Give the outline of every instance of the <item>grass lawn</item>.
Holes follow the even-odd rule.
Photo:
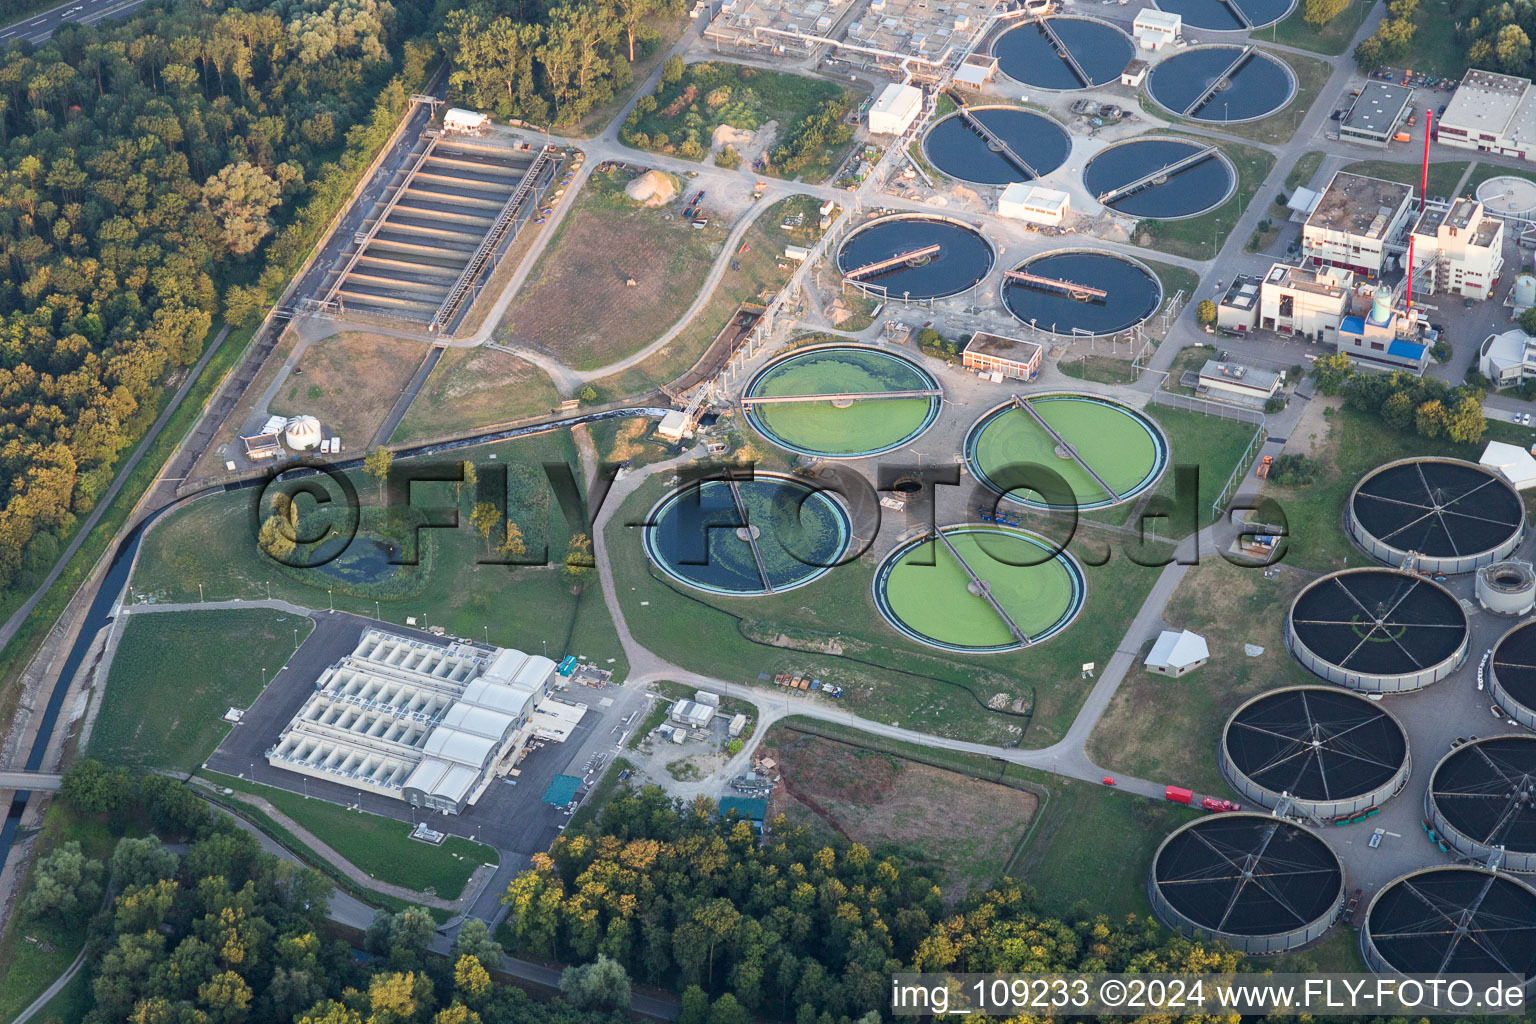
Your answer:
[[[1377,564],[1352,544],[1343,526],[1344,508],[1352,489],[1364,473],[1390,461],[1417,455],[1442,455],[1476,462],[1489,439],[1528,445],[1530,429],[1490,420],[1488,433],[1478,444],[1462,445],[1442,439],[1428,440],[1413,433],[1391,431],[1376,418],[1338,407],[1333,415],[1314,414],[1310,407],[1291,436],[1307,445],[1299,450],[1319,463],[1319,476],[1310,487],[1283,487],[1266,482],[1260,497],[1275,499],[1286,515],[1289,537],[1285,563],[1323,573],[1350,566]],[[1340,401],[1318,397],[1309,404],[1333,409]]]
[[[130,615],[115,656],[91,739],[90,756],[138,769],[163,768],[193,772],[217,746],[231,726],[221,717],[228,707],[247,707],[293,652],[294,629],[301,644],[314,627],[310,618],[265,610],[219,611]]]
[[[1165,304],[1172,299],[1177,292],[1183,291],[1185,300],[1192,296],[1199,283],[1199,276],[1189,269],[1158,261],[1143,258],[1141,261],[1154,271],[1161,283]]]
[[[1091,354],[1087,351],[1071,358],[1064,357],[1057,362],[1057,369],[1064,374],[1074,378],[1109,384],[1133,384],[1141,374],[1132,368],[1131,360]]]
[[[357,867],[376,879],[449,900],[457,899],[476,868],[483,863],[495,864],[500,861],[494,848],[450,835],[440,847],[409,839],[412,825],[391,818],[349,810],[343,806],[209,771],[202,776],[216,785],[262,797]]]
[[[953,903],[998,883],[1037,813],[1041,799],[1034,793],[890,754],[796,731],[779,723],[771,728],[760,749],[776,760],[788,785],[775,790],[768,813],[770,820],[782,812],[793,824],[805,825],[833,841],[838,834],[867,846],[878,857],[889,852],[943,871],[945,897]]]
[[[1257,429],[1253,424],[1149,403],[1145,411],[1162,427],[1170,445],[1170,466],[1153,494],[1174,498],[1176,489],[1175,469],[1187,466],[1196,468],[1199,474],[1198,507],[1199,523],[1209,523],[1213,517],[1211,507],[1225,485]],[[1186,532],[1176,520],[1154,519],[1148,521],[1148,529],[1164,535],[1173,530],[1182,536]]]
[[[677,665],[715,677],[750,684],[780,672],[799,672],[844,687],[848,709],[871,719],[901,723],[932,733],[994,743],[1017,743],[1031,747],[1047,745],[1062,736],[1092,684],[1079,678],[1083,661],[1106,662],[1160,570],[1133,565],[1118,553],[1099,568],[1086,566],[1088,604],[1070,627],[1049,641],[1026,650],[967,660],[908,641],[885,622],[874,605],[871,589],[876,563],[872,555],[834,569],[801,590],[744,600],[715,597],[656,578],[643,552],[637,525],[664,490],[660,480],[641,486],[615,514],[606,529],[607,549],[630,629],[641,644]],[[1074,543],[1073,551],[1101,557],[1102,539],[1092,536]],[[1003,706],[1023,712],[1033,705],[1032,717],[989,710],[987,704],[1001,696]]]
[[[668,459],[678,454],[675,446],[654,437],[654,426],[656,421],[642,417],[629,419],[609,419],[585,425],[593,440],[595,450],[600,461],[616,463],[628,462],[632,468],[639,468]]]
[[[498,340],[538,348],[580,371],[600,368],[644,347],[670,327],[695,298],[719,252],[728,230],[725,218],[716,216],[705,230],[696,229],[681,214],[681,204],[691,192],[682,189],[677,200],[651,209],[631,200],[624,191],[633,174],[594,170],[497,329]]]
[[[367,446],[429,351],[429,345],[393,337],[359,332],[347,332],[315,341],[304,351],[294,369],[269,406],[272,413],[290,417],[308,413],[318,418],[328,433],[340,435],[358,449]]]
[[[621,142],[636,148],[700,161],[714,150],[713,138],[718,126],[727,126],[740,132],[753,132],[773,121],[778,126],[768,152],[794,132],[795,128],[830,102],[840,101],[844,109],[856,100],[857,93],[833,82],[722,61],[707,61],[688,65],[679,81],[658,83],[653,104],[644,98],[620,133]],[[814,160],[797,173],[808,182],[821,182],[840,165],[853,141],[823,148]],[[757,153],[743,152],[743,157],[755,157]],[[776,173],[771,166],[763,173]]]
[[[1221,149],[1237,169],[1239,181],[1234,193],[1216,209],[1196,217],[1172,221],[1142,220],[1136,228],[1138,244],[1175,255],[1193,259],[1210,259],[1217,252],[1274,166],[1274,158],[1262,150],[1235,143],[1218,143]]]
[[[1302,573],[1284,572],[1275,580],[1266,579],[1258,569],[1233,566],[1214,552],[1206,552],[1200,563],[1189,569],[1162,616],[1174,628],[1188,628],[1206,637],[1212,657],[1209,665],[1177,680],[1149,673],[1138,664],[1130,672],[1089,739],[1088,752],[1095,762],[1109,769],[1194,789],[1203,794],[1230,795],[1216,767],[1216,752],[1223,725],[1240,703],[1259,693],[1284,686],[1319,682],[1296,663],[1283,646],[1283,623],[1291,601],[1310,578]],[[1265,648],[1258,658],[1245,655],[1245,643]]]
[[[1463,192],[1475,196],[1477,186],[1483,182],[1492,178],[1504,176],[1510,176],[1536,182],[1536,171],[1531,171],[1497,165],[1484,162],[1478,162],[1472,171]]]
[[[529,438],[468,448],[454,457],[474,461],[480,467],[507,466],[511,507],[521,523],[531,559],[547,545],[552,565],[520,567],[480,564],[485,544],[472,532],[462,508],[458,530],[434,530],[436,551],[416,569],[417,586],[402,596],[379,596],[376,610],[386,622],[403,622],[408,615],[445,628],[451,634],[541,653],[582,656],[622,678],[629,669],[596,585],[579,589],[560,570],[571,529],[547,489],[542,462],[577,463],[569,431],[554,431]],[[376,614],[375,598],[346,591],[324,570],[285,570],[265,558],[251,537],[249,503],[256,498],[250,493],[212,496],[169,515],[146,536],[132,585],[137,592],[163,602],[197,600],[200,582],[207,600],[266,597],[267,593],[309,608],[335,608],[371,617]],[[444,514],[452,503],[446,485],[416,485],[416,505]],[[373,514],[378,492],[371,478],[355,484],[366,515]]]
[[[536,366],[509,353],[482,347],[468,349],[454,348],[444,353],[391,437],[392,444],[438,437],[450,437],[508,422],[550,413],[562,398],[548,376]]]
[[[1373,0],[1353,0],[1339,14],[1321,27],[1314,27],[1305,20],[1305,3],[1298,3],[1289,16],[1272,29],[1272,41],[1328,55],[1337,55],[1343,53],[1374,5]],[[1263,36],[1261,30],[1254,35]]]
[[[1306,153],[1299,157],[1288,173],[1285,182],[1285,188],[1289,191],[1293,191],[1299,187],[1306,187],[1315,174],[1325,155],[1323,151],[1314,150]]]
[[[638,365],[591,383],[601,401],[644,395],[684,375],[699,361],[710,345],[731,320],[742,301],[758,301],[772,296],[789,280],[792,266],[779,256],[787,244],[810,246],[820,237],[817,199],[797,194],[765,208],[747,230],[732,260],[732,268],[725,271],[700,312],[668,343]],[[784,226],[794,214],[803,214],[803,225],[788,228]]]
[[[1421,180],[1422,165],[1418,163],[1399,163],[1383,160],[1368,160],[1348,164],[1342,170],[1410,185],[1417,191]],[[1428,191],[1430,196],[1449,196],[1469,164],[1465,161],[1431,162],[1428,177]]]
[[[1481,7],[1456,0],[1421,0],[1413,19],[1416,30],[1411,42],[1410,58],[1402,64],[1429,75],[1459,79],[1468,67],[1466,47],[1457,37],[1457,30],[1468,18],[1477,14]]]

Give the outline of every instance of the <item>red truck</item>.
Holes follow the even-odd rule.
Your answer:
[[[1191,804],[1194,796],[1192,791],[1185,788],[1170,785],[1165,788],[1165,796],[1167,800],[1184,804]]]
[[[1218,813],[1240,811],[1242,806],[1234,802],[1205,796],[1201,801],[1201,806],[1207,810]]]

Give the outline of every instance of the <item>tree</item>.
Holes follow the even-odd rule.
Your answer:
[[[519,526],[509,518],[505,522],[505,531],[503,539],[496,547],[497,552],[508,557],[518,557],[524,555],[527,550],[525,538]]]
[[[676,1024],[709,1024],[709,1012],[710,1002],[707,993],[698,985],[689,985],[682,994],[679,1015],[676,1019]]]
[[[678,83],[682,78],[685,71],[685,64],[681,55],[675,54],[668,58],[664,64],[660,82],[662,86]]]
[[[285,562],[295,550],[298,532],[297,515],[297,505],[287,494],[276,494],[273,501],[274,512],[262,524],[258,533],[258,548],[274,561]]]
[[[1503,70],[1511,74],[1525,74],[1530,64],[1532,50],[1530,40],[1525,31],[1519,25],[1509,24],[1501,28],[1496,38],[1495,51]]]
[[[1448,424],[1448,414],[1441,400],[1435,399],[1422,404],[1417,408],[1415,416],[1415,425],[1417,433],[1427,438],[1437,438],[1446,435]]]
[[[1517,322],[1520,329],[1528,335],[1536,337],[1536,307],[1531,307],[1522,312],[1519,317]]]
[[[718,998],[711,1007],[707,1024],[751,1024],[752,1016],[739,1002],[734,994],[727,992]]]
[[[166,848],[156,836],[151,835],[140,838],[124,838],[119,841],[112,855],[110,877],[113,888],[120,891],[130,886],[141,886],[175,877],[179,864],[177,855]]]
[[[628,974],[620,963],[600,953],[594,962],[585,965],[568,967],[562,972],[560,983],[561,993],[571,1005],[579,1009],[613,1011],[628,1014],[631,1002],[631,986]]]
[[[35,864],[33,889],[22,902],[22,912],[31,918],[51,918],[66,924],[74,924],[95,912],[102,899],[101,881],[104,873],[103,863],[83,855],[79,842],[68,841]]]
[[[1447,434],[1451,439],[1459,443],[1468,444],[1480,441],[1486,432],[1487,425],[1481,402],[1469,395],[1457,400],[1447,416],[1445,426]]]
[[[217,174],[208,178],[202,186],[202,205],[221,225],[223,243],[229,253],[239,256],[249,254],[274,227],[267,215],[280,200],[280,188],[277,182],[260,167],[245,161],[223,167]]]
[[[588,385],[583,387],[579,393],[579,397],[581,401],[589,404],[595,402],[598,396],[597,391],[592,386]]]
[[[492,502],[478,502],[473,507],[469,517],[472,526],[486,543],[488,555],[491,549],[491,533],[502,520],[500,512]]]
[[[1345,383],[1354,373],[1353,364],[1348,355],[1342,352],[1335,352],[1320,356],[1314,361],[1311,373],[1319,393],[1330,396],[1337,395]]]
[[[569,543],[564,568],[565,574],[574,579],[580,579],[596,565],[592,553],[592,542],[588,535],[581,533],[572,536]]]
[[[1196,322],[1201,327],[1208,327],[1216,323],[1217,317],[1217,308],[1215,302],[1210,299],[1204,299],[1196,307]]]
[[[81,812],[88,815],[102,814],[120,807],[132,791],[133,782],[126,770],[120,767],[109,767],[96,759],[84,758],[71,765],[64,774],[60,788],[60,796]]]
[[[365,455],[363,466],[365,472],[377,479],[380,499],[382,502],[384,485],[390,473],[394,459],[393,452],[384,448],[376,448]]]
[[[499,970],[505,954],[501,945],[492,938],[487,924],[482,920],[472,917],[465,920],[454,940],[451,958],[456,962],[466,956],[474,958],[487,970]]]

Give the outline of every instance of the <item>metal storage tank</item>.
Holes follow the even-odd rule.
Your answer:
[[[1485,862],[1502,849],[1500,868],[1521,873],[1536,872],[1536,736],[1510,735],[1479,740],[1456,747],[1435,766],[1425,797],[1426,818],[1446,844],[1469,858]]]
[[[1523,615],[1536,606],[1536,572],[1530,563],[1519,560],[1508,560],[1490,564],[1478,570],[1475,585],[1475,595],[1480,605],[1489,612],[1508,615]]]
[[[1296,686],[1264,693],[1242,704],[1227,722],[1220,745],[1220,768],[1225,779],[1240,794],[1266,807],[1275,808],[1287,796],[1298,810],[1324,821],[1367,812],[1396,794],[1408,780],[1411,764],[1406,734],[1399,722],[1379,704],[1351,692],[1324,686]]]
[[[1489,662],[1488,685],[1492,698],[1513,720],[1530,729],[1536,729],[1536,621],[1530,621],[1511,628],[1496,642]]]
[[[1148,878],[1148,896],[1159,919],[1179,932],[1222,941],[1248,955],[1286,952],[1320,938],[1336,919],[1344,894],[1343,870],[1334,852],[1316,835],[1282,819],[1260,814],[1229,813],[1196,819],[1170,834],[1157,849]]]
[[[1527,307],[1536,306],[1536,276],[1529,274],[1521,274],[1516,279],[1513,287],[1514,305]]]
[[[1286,645],[1302,665],[1323,679],[1365,692],[1388,693],[1416,690],[1445,678],[1466,662],[1470,633],[1466,614],[1455,596],[1438,583],[1412,573],[1382,568],[1357,568],[1334,573],[1310,583],[1295,599],[1287,619]]]
[[[1423,869],[1401,877],[1383,887],[1369,903],[1361,933],[1361,952],[1368,967],[1380,974],[1438,975],[1483,973],[1511,974],[1524,979],[1527,990],[1536,976],[1536,890],[1511,877],[1479,868],[1446,866]]]
[[[1346,510],[1349,534],[1368,554],[1387,565],[1446,574],[1465,573],[1511,556],[1521,543],[1526,523],[1524,505],[1515,489],[1495,471],[1470,462],[1441,458],[1416,458],[1387,463],[1368,474],[1355,486]]]

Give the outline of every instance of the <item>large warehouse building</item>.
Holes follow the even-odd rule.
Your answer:
[[[405,801],[413,805],[455,814],[471,806],[494,778],[499,764],[513,765],[532,735],[563,740],[582,710],[560,701],[546,701],[556,666],[550,659],[517,651],[455,642],[448,647],[368,628],[353,652],[325,670],[308,698],[266,754],[271,766]]]

